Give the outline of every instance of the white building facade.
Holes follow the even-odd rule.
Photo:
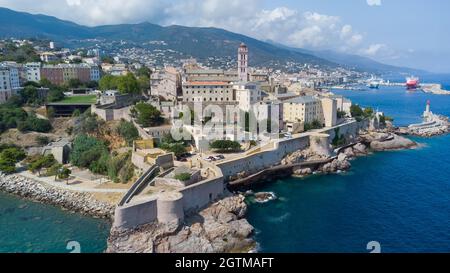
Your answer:
[[[236,94],[236,100],[238,101],[240,110],[244,111],[245,112],[249,112],[252,107],[252,106],[256,104],[262,100],[261,94],[262,94],[258,84],[256,83],[241,83],[234,86],[234,87]]]
[[[38,82],[40,82],[41,78],[40,70],[41,68],[41,63],[35,62],[37,63],[29,63],[25,64],[26,78],[27,81]]]

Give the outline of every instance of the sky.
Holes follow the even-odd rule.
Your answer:
[[[190,26],[216,27],[247,35],[261,40],[272,41],[294,47],[315,50],[331,50],[365,56],[384,63],[423,69],[434,72],[450,73],[450,35],[448,35],[450,26],[450,1],[440,0],[279,0],[275,1],[263,0],[48,0],[44,1],[28,0],[0,0],[0,6],[22,11],[50,15],[84,25],[94,26],[108,24],[149,22],[164,25],[176,24]]]

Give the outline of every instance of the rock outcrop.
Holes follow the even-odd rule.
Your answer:
[[[154,223],[143,226],[133,230],[126,230],[112,229],[108,242],[108,247],[106,252],[111,253],[213,253],[236,252],[247,252],[255,247],[255,242],[251,237],[254,230],[244,217],[247,211],[247,206],[244,201],[245,197],[240,195],[225,198],[213,204],[198,213],[187,218],[184,225],[180,226],[176,225],[165,225]]]
[[[394,134],[380,134],[374,133],[376,134],[372,134],[363,136],[364,140],[370,143],[370,149],[376,152],[377,151],[400,150],[413,148],[417,146],[417,143],[407,138]]]

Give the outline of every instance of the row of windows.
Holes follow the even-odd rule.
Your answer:
[[[189,86],[189,88],[196,89],[207,89],[205,88],[215,89],[213,88],[218,89],[225,87],[223,86],[203,86],[199,85],[197,86],[193,85],[195,86]]]
[[[218,91],[216,90],[208,90],[208,93],[212,94],[213,93],[218,94]],[[186,89],[185,94],[189,94],[189,90],[187,90]],[[198,89],[197,94],[200,94],[201,92],[201,90],[199,90]],[[203,94],[206,94],[207,90],[203,90]],[[222,90],[221,89],[220,94],[223,94],[224,92],[224,90]],[[192,92],[191,90],[191,94],[195,94],[195,93],[194,89]],[[229,94],[229,90],[226,90],[226,94]]]
[[[201,98],[192,98],[191,101],[193,102],[197,101],[201,101]],[[221,98],[220,99],[220,101],[230,101],[229,98],[224,99],[223,97]],[[185,101],[188,102],[191,100],[188,98],[186,98]],[[208,101],[208,99],[207,98],[203,98],[203,101]],[[209,98],[209,101],[213,101],[213,98]],[[219,100],[218,98],[215,98],[215,101],[219,101]]]

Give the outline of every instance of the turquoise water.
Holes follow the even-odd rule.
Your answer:
[[[97,219],[67,212],[55,207],[41,204],[24,200],[8,195],[0,193],[0,253],[67,253],[71,251],[66,249],[68,241],[75,241],[79,242],[82,253],[92,253],[103,252],[106,248],[106,240],[108,236],[110,228],[110,223],[106,220]]]
[[[257,230],[256,238],[260,245],[260,252],[367,252],[366,247],[369,242],[376,241],[380,243],[382,252],[450,252],[450,135],[428,139],[413,138],[422,145],[420,149],[379,153],[353,161],[351,171],[341,175],[316,176],[303,179],[293,178],[277,181],[258,188],[257,191],[272,191],[278,196],[278,200],[264,204],[250,204],[248,220]],[[334,93],[344,94],[355,102],[365,106],[373,106],[395,118],[396,124],[401,125],[419,121],[427,100],[431,100],[432,111],[450,116],[450,97],[431,95],[420,93],[408,93],[402,88],[392,87],[368,91],[339,91]],[[446,86],[450,81],[445,81]]]

